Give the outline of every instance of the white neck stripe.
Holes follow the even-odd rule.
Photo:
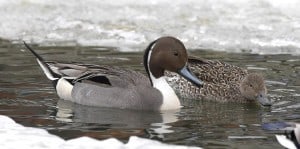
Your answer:
[[[154,76],[153,75],[150,69],[149,65],[152,52],[152,50],[156,43],[154,43],[149,51],[147,59],[147,65],[149,73],[149,76],[152,83],[153,87],[160,91],[163,97],[163,102],[161,106],[161,110],[168,110],[175,109],[179,109],[181,106],[180,102],[177,96],[174,91],[167,82],[164,76],[157,78]]]

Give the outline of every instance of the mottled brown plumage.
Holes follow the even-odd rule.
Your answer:
[[[217,101],[222,102],[238,102],[242,103],[253,102],[257,102],[261,104],[266,106],[271,104],[266,95],[267,92],[263,76],[257,73],[250,73],[246,70],[237,66],[231,65],[220,61],[206,60],[197,58],[193,58],[189,57],[188,64],[190,70],[195,74],[197,78],[201,79],[204,83],[203,87],[199,88],[186,81],[174,73],[166,72],[166,76],[168,76],[168,81],[169,83],[179,95],[185,98],[193,98],[209,100]]]

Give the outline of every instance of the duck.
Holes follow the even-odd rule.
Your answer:
[[[285,134],[279,135],[275,135],[278,142],[284,147],[290,149],[299,149],[300,147],[300,123],[289,123],[290,127],[285,128]]]
[[[147,76],[142,73],[128,69],[124,69],[116,66],[101,65],[80,63],[76,62],[69,63],[52,61],[46,61],[39,55],[24,41],[25,46],[36,58],[37,62],[49,80],[51,80],[57,93],[59,98],[73,102],[81,105],[101,107],[140,110],[147,110],[156,111],[180,109],[182,107],[179,98],[167,82],[163,72],[167,71],[174,72],[186,79],[197,87],[201,87],[203,82],[195,77],[193,73],[187,68],[187,62],[188,58],[187,51],[183,43],[175,37],[165,36],[155,40],[148,45],[143,56],[143,62],[147,75]]]
[[[267,90],[264,79],[263,75],[258,73],[252,73],[247,70],[237,66],[233,65],[217,60],[209,60],[197,57],[190,56],[188,59],[188,68],[194,73],[196,77],[204,82],[203,86],[200,88],[186,81],[180,76],[172,72],[166,71],[165,74],[167,77],[167,81],[174,90],[179,95],[183,98],[189,98],[206,100],[219,102],[248,103],[256,103],[263,106],[271,106],[272,104],[271,100],[268,99],[267,94]]]

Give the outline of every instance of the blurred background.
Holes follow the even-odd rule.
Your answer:
[[[296,0],[221,0],[156,0],[146,1],[124,0],[68,0],[64,1],[58,0],[0,0],[0,38],[18,42],[24,40],[43,45],[60,45],[107,46],[117,47],[121,51],[142,51],[149,42],[163,35],[170,35],[175,36],[182,40],[190,49],[209,49],[218,51],[239,52],[246,52],[264,54],[300,54],[300,9],[296,6],[300,6],[300,1]]]

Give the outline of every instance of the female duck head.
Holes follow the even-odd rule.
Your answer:
[[[188,58],[187,52],[185,47],[181,41],[173,37],[162,37],[152,42],[147,48],[145,52],[144,59],[144,65],[152,83],[151,77],[158,78],[164,76],[164,71],[166,70],[178,73],[180,75],[197,86],[201,87],[203,84],[203,82],[196,78],[186,67]]]
[[[240,89],[241,93],[246,99],[251,100],[257,100],[261,105],[266,106],[271,106],[272,103],[271,102],[267,97],[267,91],[264,80],[263,76],[259,74],[255,73],[250,73],[243,79],[240,85]]]

